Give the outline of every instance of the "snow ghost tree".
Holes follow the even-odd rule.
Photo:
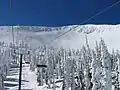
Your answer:
[[[92,68],[92,78],[93,86],[92,90],[102,90],[102,84],[101,80],[102,76],[102,67],[101,54],[101,48],[102,47],[98,46],[97,40],[96,43],[95,52],[93,49],[92,53],[93,51],[93,55]]]
[[[112,88],[112,80],[111,71],[112,73],[111,64],[110,53],[109,53],[106,45],[103,39],[101,39],[101,45],[102,51],[102,55],[103,69],[103,73],[105,74],[104,77],[104,83],[105,81],[104,86],[104,90],[111,90]]]

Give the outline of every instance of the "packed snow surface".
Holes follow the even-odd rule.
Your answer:
[[[22,70],[22,84],[21,89],[24,90],[53,90],[51,89],[47,89],[47,85],[44,84],[43,86],[38,86],[37,80],[35,79],[37,79],[36,70],[34,71],[29,70],[29,68],[30,68],[28,64],[25,64]],[[11,70],[16,72],[16,75],[7,76],[6,78],[7,78],[5,82],[4,80],[5,88],[8,90],[18,90],[19,86],[19,81],[18,83],[19,77],[19,69],[16,70],[15,68],[14,70]],[[62,86],[62,84],[60,83],[58,83],[55,85]],[[57,90],[61,90],[62,87],[58,88],[57,89]]]

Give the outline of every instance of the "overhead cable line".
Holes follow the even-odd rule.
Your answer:
[[[120,3],[120,0],[115,3],[102,10],[89,18],[80,23],[79,25],[83,24],[88,21],[94,18],[108,10],[117,5]],[[69,30],[59,35],[53,39],[50,43],[50,44],[59,38],[72,30],[73,29],[69,29]],[[75,26],[74,28],[78,27],[79,26]]]

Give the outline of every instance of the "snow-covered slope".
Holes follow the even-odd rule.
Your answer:
[[[53,45],[55,47],[64,46],[66,48],[80,48],[85,42],[85,35],[87,35],[89,42],[92,48],[93,45],[94,47],[95,40],[100,40],[101,36],[104,39],[110,50],[113,48],[115,49],[119,49],[120,47],[119,39],[120,37],[120,25],[74,25],[70,26],[65,26],[57,28],[43,27],[37,27],[39,26],[31,27],[29,25],[29,29],[28,27],[17,28],[20,26],[14,28],[15,32],[15,41],[23,40],[27,42],[34,48],[35,48],[42,44]],[[0,40],[3,41],[8,42],[8,43],[12,41],[11,27],[4,27],[4,29],[1,29],[0,32]],[[51,41],[55,38],[68,30],[72,30],[70,32],[64,35],[52,42]]]
[[[120,36],[120,25],[81,25],[83,26],[77,25],[72,26],[66,27],[63,29],[68,30],[70,29],[73,30],[68,33],[64,35],[55,41],[54,44],[59,46],[62,45],[67,48],[80,48],[84,43],[85,45],[85,35],[87,35],[89,42],[89,43],[91,46],[92,48],[94,45],[96,40],[100,40],[101,36],[104,39],[109,48],[109,50],[112,50],[114,47],[114,49],[118,49],[120,48],[120,44],[119,40]]]

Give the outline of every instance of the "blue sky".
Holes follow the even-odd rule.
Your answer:
[[[79,24],[83,21],[87,19],[98,12],[118,1],[119,0],[11,0],[13,1],[12,18],[11,20],[10,17],[10,0],[0,0],[0,25],[21,25],[35,25],[54,26],[61,26],[68,25]],[[100,15],[85,23],[86,24],[120,24],[120,4],[119,4],[112,8]]]

